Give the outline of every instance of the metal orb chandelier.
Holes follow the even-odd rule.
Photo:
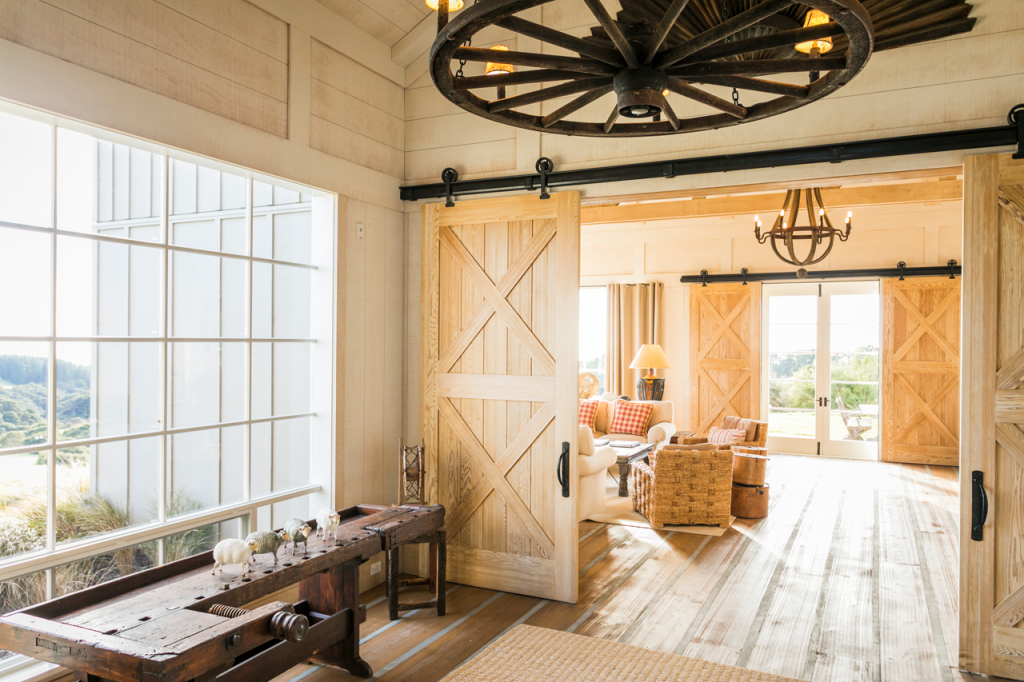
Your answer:
[[[479,0],[448,22],[448,4],[458,0],[439,0],[438,33],[430,53],[430,71],[436,87],[447,99],[473,114],[511,126],[557,134],[602,137],[638,137],[701,131],[756,121],[805,106],[842,88],[865,67],[875,45],[871,16],[858,0],[766,0],[722,1],[721,21],[699,32],[687,24],[684,12],[690,0],[676,0],[644,5],[647,16],[639,18],[624,11],[613,19],[600,0],[585,0],[598,25],[583,39],[516,16],[520,12],[557,0]],[[503,50],[499,57],[490,49],[470,46],[475,35],[492,24],[578,56]],[[598,112],[599,121],[571,120],[572,115],[612,92],[617,100],[611,110]],[[679,118],[669,100],[670,93],[715,111]],[[512,68],[477,76],[462,73],[466,62],[498,62]],[[544,115],[522,112],[523,107],[570,96],[569,101]],[[809,74],[809,83],[784,82],[768,78],[777,74]],[[505,97],[507,86],[541,84],[540,89]],[[718,96],[702,86],[733,88],[732,102]],[[741,89],[758,102],[745,106],[738,102]]]
[[[818,188],[787,191],[784,205],[770,230],[762,235],[761,229],[762,224],[759,218],[755,216],[755,236],[760,244],[770,241],[772,249],[781,260],[791,265],[802,267],[818,263],[828,256],[834,245],[836,237],[844,243],[849,238],[852,227],[852,211],[848,212],[844,231],[834,227],[827,214]],[[808,218],[808,226],[797,226],[801,202],[801,190],[804,194],[804,201]],[[795,245],[799,241],[809,241],[809,249],[803,258],[797,256]],[[818,254],[816,249],[828,240],[824,251]],[[781,252],[779,247],[780,242],[783,247]]]

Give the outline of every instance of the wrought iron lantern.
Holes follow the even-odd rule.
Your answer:
[[[784,205],[770,230],[762,234],[762,221],[755,215],[755,236],[760,244],[770,241],[773,251],[783,261],[791,265],[802,267],[818,263],[828,256],[834,245],[836,237],[844,243],[849,238],[852,227],[852,211],[848,212],[846,219],[845,230],[835,228],[827,215],[819,188],[809,188],[802,190],[789,190],[786,195]],[[797,226],[801,202],[802,191],[808,219],[808,226]],[[809,241],[809,247],[805,256],[801,258],[796,254],[796,242]],[[824,251],[819,254],[818,247],[827,242]]]

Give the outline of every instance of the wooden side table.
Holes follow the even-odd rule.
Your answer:
[[[683,438],[688,438],[696,436],[696,432],[692,431],[685,430],[681,430],[676,432],[670,439],[670,444],[678,444],[679,440]]]
[[[630,466],[633,462],[646,458],[655,450],[655,444],[644,443],[639,446],[632,448],[615,448],[619,474],[619,480],[618,497],[628,497],[628,477]]]

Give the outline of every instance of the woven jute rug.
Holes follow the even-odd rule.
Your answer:
[[[593,682],[795,682],[792,678],[650,650],[606,640],[520,624],[508,632],[463,666],[444,678],[444,682]]]

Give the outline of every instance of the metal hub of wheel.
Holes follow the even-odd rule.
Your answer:
[[[469,112],[508,125],[550,133],[603,137],[653,136],[714,129],[759,120],[804,106],[841,88],[862,70],[873,51],[874,39],[871,17],[858,0],[767,0],[738,3],[749,8],[732,15],[723,11],[720,21],[701,31],[683,30],[681,17],[690,0],[672,0],[662,15],[657,0],[622,0],[624,11],[614,20],[599,0],[584,0],[599,24],[583,39],[515,16],[519,12],[557,0],[479,0],[440,30],[429,55],[433,82],[446,98]],[[451,61],[498,62],[495,50],[467,46],[475,34],[492,24],[579,55],[567,56],[511,51],[500,51],[500,62],[515,66],[516,72],[466,77],[452,72]],[[572,115],[614,91],[617,102],[603,121],[568,120]],[[678,118],[667,95],[674,94],[717,111]],[[792,50],[796,44],[827,40],[836,47],[831,53],[803,55]],[[572,99],[543,116],[516,110],[536,103],[568,97]],[[803,27],[793,18],[805,14],[804,7],[825,13],[832,21]],[[807,85],[766,79],[775,74],[810,74]],[[541,83],[540,89],[505,98],[506,86]],[[724,100],[702,86],[733,88],[733,101]],[[623,21],[627,6],[650,15],[640,20]],[[739,103],[738,90],[761,100],[746,107]],[[501,94],[491,101],[480,95]],[[732,2],[721,0],[723,9]]]

